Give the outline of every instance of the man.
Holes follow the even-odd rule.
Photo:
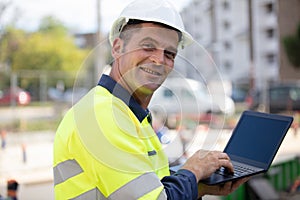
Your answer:
[[[180,16],[172,6],[166,0],[137,0],[126,7],[112,27],[110,39],[114,61],[109,75],[102,75],[98,84],[68,112],[58,128],[54,144],[54,173],[55,195],[56,199],[119,199],[123,200],[142,199],[174,199],[179,200],[196,199],[206,194],[227,195],[235,189],[246,180],[233,183],[229,182],[221,186],[208,186],[197,183],[202,179],[206,178],[216,170],[222,166],[234,171],[229,158],[225,153],[213,151],[209,152],[201,150],[192,155],[177,173],[170,175],[167,158],[157,137],[151,125],[151,118],[147,107],[154,91],[161,85],[173,68],[178,47],[183,47],[192,41],[191,37],[184,29]]]
[[[7,183],[7,199],[10,200],[15,200],[19,199],[17,197],[17,192],[19,184],[17,181],[12,179],[13,180],[8,180]]]

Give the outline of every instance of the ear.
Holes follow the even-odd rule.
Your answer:
[[[112,48],[112,56],[116,59],[120,57],[122,53],[123,45],[123,40],[119,39],[121,38],[116,38],[113,43]]]

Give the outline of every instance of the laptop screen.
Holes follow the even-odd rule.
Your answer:
[[[247,110],[242,116],[237,125],[230,140],[224,151],[230,155],[241,157],[247,160],[251,160],[256,162],[263,163],[267,166],[271,163],[290,125],[292,119],[291,117],[281,116],[263,113],[253,113]]]

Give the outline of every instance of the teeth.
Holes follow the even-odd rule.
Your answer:
[[[153,71],[147,68],[142,68],[145,72],[155,75],[160,75],[160,73]]]

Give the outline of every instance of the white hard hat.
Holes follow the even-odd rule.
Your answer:
[[[112,46],[114,40],[119,36],[120,32],[130,19],[135,19],[144,21],[148,21],[161,23],[172,27],[178,30],[182,33],[182,37],[180,43],[179,41],[179,45],[183,48],[193,42],[193,38],[189,33],[185,31],[183,23],[180,15],[170,2],[166,0],[135,0],[126,7],[121,13],[119,17],[113,24],[111,28],[109,39]]]

